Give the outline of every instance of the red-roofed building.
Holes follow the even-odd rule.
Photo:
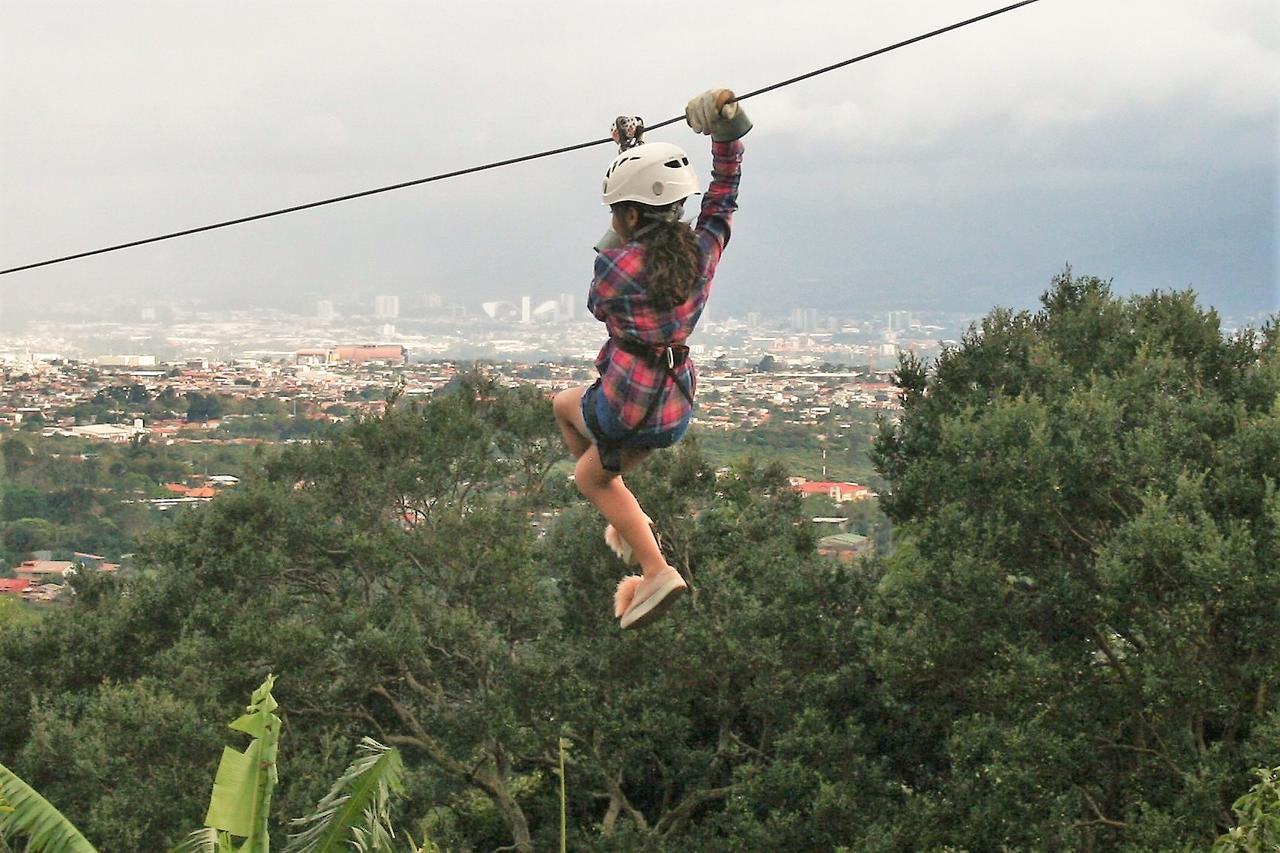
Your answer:
[[[15,568],[14,572],[19,578],[34,583],[61,582],[70,572],[74,574],[74,564],[70,561],[36,560],[27,560]]]
[[[789,481],[793,489],[803,495],[814,495],[825,496],[838,503],[865,500],[877,497],[876,493],[868,487],[848,482],[809,481],[802,477],[790,477]]]
[[[20,596],[30,583],[27,579],[0,579],[0,595],[9,595]]]

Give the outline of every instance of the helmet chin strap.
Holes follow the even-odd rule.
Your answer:
[[[683,210],[684,200],[673,203],[666,208],[657,210],[641,209],[641,218],[649,220],[654,224],[663,223],[673,223],[679,221],[683,214]]]
[[[662,223],[656,222],[649,222],[649,223],[638,228],[629,236],[629,240],[633,241],[637,240],[643,236],[657,228]]]
[[[630,234],[629,239],[636,240],[664,224],[678,223],[683,212],[683,201],[671,204],[668,208],[657,210],[648,210],[641,206],[640,216],[646,223]]]

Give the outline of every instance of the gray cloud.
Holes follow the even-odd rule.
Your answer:
[[[751,89],[987,10],[996,4],[934,0],[905,4],[743,2],[726,8],[657,0],[643,7],[592,3],[331,3],[119,2],[110,4],[9,0],[1,33],[0,266],[12,265],[603,136],[618,111],[667,119],[697,90],[716,84]],[[785,308],[800,297],[821,304],[929,306],[981,311],[994,303],[1028,305],[1065,260],[1130,290],[1195,285],[1209,303],[1240,314],[1277,309],[1276,188],[1280,28],[1273,2],[1045,0],[1024,10],[747,102],[757,128],[749,138],[742,213],[717,297],[725,307]],[[606,222],[596,192],[609,151],[603,148],[0,279],[0,296],[12,301],[98,294],[147,297],[199,293],[233,304],[298,304],[343,292],[441,292],[459,299],[586,288],[591,243]],[[681,127],[660,136],[685,145],[706,168],[705,144]]]

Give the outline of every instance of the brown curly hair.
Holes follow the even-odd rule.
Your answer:
[[[629,207],[638,211],[642,224],[633,238],[645,247],[645,267],[646,289],[655,306],[661,309],[669,309],[686,301],[689,297],[699,273],[697,238],[692,229],[680,221],[679,217],[683,209],[683,202],[657,207],[634,202],[621,202],[612,206],[615,211],[621,213]]]

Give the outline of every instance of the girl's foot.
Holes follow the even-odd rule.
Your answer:
[[[687,584],[674,567],[668,566],[665,570],[650,577],[630,576],[621,579],[615,594],[615,615],[619,618],[621,629],[637,628],[657,619],[688,589]]]

